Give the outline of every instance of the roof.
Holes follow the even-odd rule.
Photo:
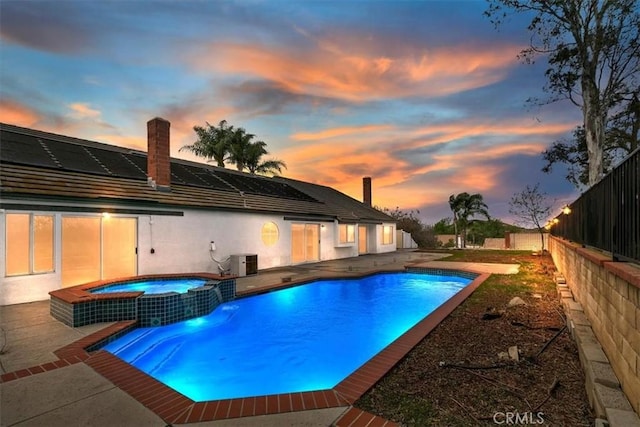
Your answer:
[[[0,193],[6,202],[6,198],[29,200],[34,199],[86,203],[116,203],[148,208],[199,208],[220,210],[257,211],[329,220],[336,219],[347,222],[396,222],[393,218],[329,187],[280,177],[273,178],[250,174],[200,163],[171,158],[171,186],[169,191],[156,190],[147,183],[147,154],[141,151],[0,123]]]

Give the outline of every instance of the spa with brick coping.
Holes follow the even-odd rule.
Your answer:
[[[470,272],[439,270],[440,274],[452,273],[476,277],[472,282],[338,384],[334,388],[314,391],[287,393],[275,395],[196,402],[188,398],[115,356],[99,348],[108,342],[128,332],[138,326],[135,320],[118,322],[104,329],[89,335],[56,351],[61,363],[52,365],[62,367],[74,363],[83,362],[152,411],[169,424],[189,423],[335,407],[350,406],[376,383],[476,289],[490,275]],[[396,424],[356,409],[344,413],[337,425],[353,426],[374,424],[392,426]],[[1,376],[1,381],[9,381],[40,372],[36,367]],[[269,286],[267,291],[298,285],[321,278],[309,278],[302,282]],[[246,296],[266,291],[264,289],[257,292],[244,292]]]

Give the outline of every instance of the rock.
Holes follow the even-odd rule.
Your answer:
[[[526,305],[526,302],[519,297],[513,297],[508,304],[508,307],[512,307],[522,305]]]
[[[485,313],[481,318],[481,320],[493,320],[501,317],[503,315],[499,313]]]
[[[542,299],[542,295],[537,293],[534,293],[533,295],[532,293],[532,297],[536,299]]]
[[[518,347],[516,346],[510,346],[508,350],[508,354],[509,358],[517,362],[519,362],[519,354]]]
[[[498,353],[499,360],[510,360],[510,356],[508,352],[502,352]]]

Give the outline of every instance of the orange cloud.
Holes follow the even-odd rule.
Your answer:
[[[356,134],[360,135],[364,133],[378,132],[392,129],[393,127],[389,125],[367,125],[363,126],[340,127],[327,129],[317,132],[305,132],[295,133],[290,136],[292,140],[297,141],[320,140],[333,138],[341,136]]]
[[[211,43],[195,53],[189,53],[187,60],[196,71],[219,71],[235,75],[242,75],[260,78],[276,82],[290,92],[355,101],[366,101],[384,98],[410,96],[440,96],[487,85],[501,80],[508,67],[515,64],[514,57],[521,47],[513,46],[481,47],[461,47],[423,51],[398,50],[397,56],[383,55],[368,52],[366,47],[354,47],[352,52],[344,52],[333,44],[318,41],[319,48],[301,52],[291,52],[265,45],[260,46],[235,43]]]
[[[2,121],[6,123],[24,127],[30,127],[35,125],[40,119],[38,113],[21,103],[5,99],[4,100],[0,99],[0,117],[2,117]]]
[[[540,123],[524,119],[520,120],[510,119],[488,123],[469,121],[436,125],[422,128],[403,127],[380,124],[360,126],[328,128],[314,132],[292,134],[289,139],[306,142],[284,150],[279,153],[289,166],[286,175],[300,179],[333,186],[357,199],[361,198],[361,177],[371,175],[375,181],[374,204],[392,208],[401,203],[403,209],[413,209],[433,203],[440,203],[452,193],[461,191],[488,192],[500,186],[499,180],[504,168],[493,164],[490,169],[481,165],[487,161],[520,154],[536,156],[544,149],[549,138],[571,130],[572,125],[557,123]],[[417,150],[440,144],[444,146],[425,157],[426,164],[422,164],[412,156],[403,161],[397,154],[403,151]],[[433,174],[438,174],[438,186],[425,188],[422,181]],[[512,143],[514,135],[519,137],[517,143]]]
[[[82,120],[83,119],[99,119],[102,113],[98,110],[91,108],[89,104],[85,103],[75,103],[67,105],[71,111],[70,116],[76,119]]]

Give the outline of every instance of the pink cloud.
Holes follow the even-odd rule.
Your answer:
[[[319,48],[294,52],[268,45],[256,45],[216,42],[188,54],[187,61],[194,70],[202,72],[214,71],[254,78],[260,78],[276,82],[290,92],[355,101],[360,101],[409,96],[440,96],[487,85],[501,80],[509,67],[515,64],[514,57],[521,47],[515,46],[469,47],[465,46],[427,51],[407,48],[398,49],[393,55],[373,52],[366,46],[353,46],[348,53],[328,42],[318,42]]]
[[[528,120],[515,120],[510,121],[449,123],[421,128],[391,126],[380,124],[374,125],[328,128],[314,132],[292,134],[290,138],[295,141],[304,141],[305,145],[297,145],[284,150],[280,153],[289,166],[286,175],[300,179],[333,186],[357,199],[361,198],[361,177],[368,175],[373,176],[375,184],[374,204],[394,208],[401,200],[403,209],[413,209],[433,203],[442,203],[451,193],[465,191],[486,193],[500,187],[500,178],[505,169],[492,163],[491,169],[484,166],[487,161],[517,155],[537,156],[544,149],[549,138],[569,131],[573,125],[558,123],[541,123]],[[403,160],[394,154],[404,150],[415,150],[441,144],[445,146],[428,156],[429,162],[423,165],[416,161]],[[437,173],[439,185],[425,188],[424,180]],[[481,140],[484,135],[487,141],[479,144],[464,143],[465,139]],[[518,137],[518,143],[512,143],[514,135]],[[447,148],[447,144],[454,142],[458,144]]]

